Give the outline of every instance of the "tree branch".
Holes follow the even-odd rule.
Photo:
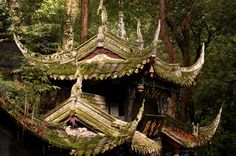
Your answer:
[[[166,16],[166,22],[169,27],[171,30],[178,45],[182,52],[183,48],[183,45],[181,44],[183,41],[183,39],[181,35],[178,31],[176,25],[170,20],[169,16]]]

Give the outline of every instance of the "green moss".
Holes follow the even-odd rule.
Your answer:
[[[180,76],[178,76],[173,72],[169,69],[165,69],[161,67],[157,66],[155,66],[155,70],[158,76],[160,76],[160,77],[172,82],[177,83],[175,84],[180,84],[182,86],[189,86],[193,84],[193,79],[192,81],[190,73],[182,73],[182,75]]]
[[[49,66],[47,68],[47,74],[52,75],[74,75],[76,71],[76,65],[72,64],[73,63],[64,64],[56,63],[52,63],[54,64],[49,64]]]
[[[90,64],[88,63],[86,64],[81,65],[81,74],[85,75],[85,73],[86,75],[90,67]]]
[[[182,145],[185,147],[192,147],[192,142],[185,140],[181,140]]]

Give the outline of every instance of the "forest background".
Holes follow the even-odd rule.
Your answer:
[[[236,22],[236,1],[232,0],[180,0],[176,1],[158,0],[108,0],[104,1],[108,14],[108,27],[110,32],[116,33],[118,18],[118,12],[123,11],[125,15],[124,20],[128,38],[135,41],[136,35],[136,17],[140,18],[142,25],[142,30],[145,46],[151,43],[157,26],[158,19],[161,19],[161,41],[159,44],[158,56],[171,63],[179,63],[183,66],[188,66],[194,63],[200,55],[201,44],[204,42],[206,46],[205,64],[201,72],[196,81],[196,85],[183,89],[183,93],[187,99],[183,99],[182,121],[193,121],[206,126],[215,116],[218,112],[219,108],[223,106],[222,120],[213,140],[209,145],[204,148],[199,149],[198,153],[202,153],[202,155],[227,156],[233,156],[236,152],[236,107],[235,103],[236,99]],[[21,35],[24,39],[26,45],[33,51],[37,51],[46,54],[55,52],[62,41],[63,28],[66,18],[65,5],[65,0],[20,0],[12,1],[4,0],[0,0],[0,42],[8,40],[12,40],[12,33],[15,32]],[[74,38],[75,46],[80,44],[97,33],[98,28],[100,21],[97,11],[99,4],[99,0],[80,0],[80,10],[77,14],[76,21],[74,25],[75,34]],[[83,19],[85,13],[84,8],[89,10],[87,19]],[[84,25],[83,20],[87,20],[88,26]],[[17,11],[13,14],[12,9]]]

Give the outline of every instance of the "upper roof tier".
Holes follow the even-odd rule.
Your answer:
[[[167,80],[173,82],[182,86],[186,86],[194,84],[194,80],[199,73],[204,63],[204,45],[202,51],[200,57],[197,62],[193,65],[189,67],[182,67],[178,64],[170,64],[164,61],[157,57],[153,57],[151,52],[148,48],[140,51],[136,45],[132,44],[125,40],[112,35],[108,33],[104,33],[104,39],[101,47],[101,41],[97,35],[93,37],[85,43],[80,46],[69,51],[57,52],[53,54],[47,55],[43,55],[29,51],[19,40],[19,39],[15,34],[14,37],[17,45],[22,52],[26,59],[32,64],[38,66],[44,66],[47,70],[48,75],[55,79],[67,79],[71,80],[76,79],[75,74],[78,67],[81,71],[80,74],[86,79],[91,79],[93,78],[102,80],[110,78],[114,79],[119,77],[128,76],[132,75],[133,73],[137,73],[141,72],[144,66],[148,63],[154,69],[154,73],[158,76]]]
[[[73,47],[73,41],[66,38],[63,39],[63,45],[55,54],[44,55],[30,51],[20,42],[19,36],[14,34],[14,38],[17,45],[27,60],[33,65],[45,67],[48,75],[53,78],[61,80],[65,79],[72,80],[76,79],[75,73],[79,68],[80,74],[84,79],[113,79],[131,75],[134,73],[138,73],[143,71],[145,66],[151,70],[156,76],[183,86],[188,86],[194,84],[194,80],[199,73],[204,63],[204,45],[203,45],[201,54],[197,62],[193,65],[189,67],[182,67],[178,64],[170,64],[157,57],[157,46],[159,38],[160,26],[160,20],[152,43],[150,48],[143,48],[143,37],[142,37],[140,20],[137,20],[137,38],[136,43],[131,43],[127,38],[123,18],[124,14],[120,13],[119,26],[117,36],[114,35],[109,32],[107,26],[107,20],[106,9],[101,2],[98,11],[101,15],[101,25],[98,30],[98,34],[89,39],[89,40],[78,47]],[[63,35],[73,39],[74,33],[73,28],[69,33],[66,29]],[[65,23],[69,25],[73,23],[72,19]],[[67,46],[67,41],[70,46]]]

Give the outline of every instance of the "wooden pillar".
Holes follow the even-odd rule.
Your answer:
[[[168,103],[167,110],[166,114],[172,117],[175,117],[176,107],[176,99],[177,95],[176,94],[172,92],[170,98],[168,98]]]
[[[176,148],[174,154],[174,156],[179,156],[179,152],[178,148]]]
[[[133,105],[135,98],[135,89],[130,89],[129,92],[129,96],[127,102],[127,109],[125,109],[125,121],[129,121],[127,122],[131,121],[131,117],[133,109]]]

